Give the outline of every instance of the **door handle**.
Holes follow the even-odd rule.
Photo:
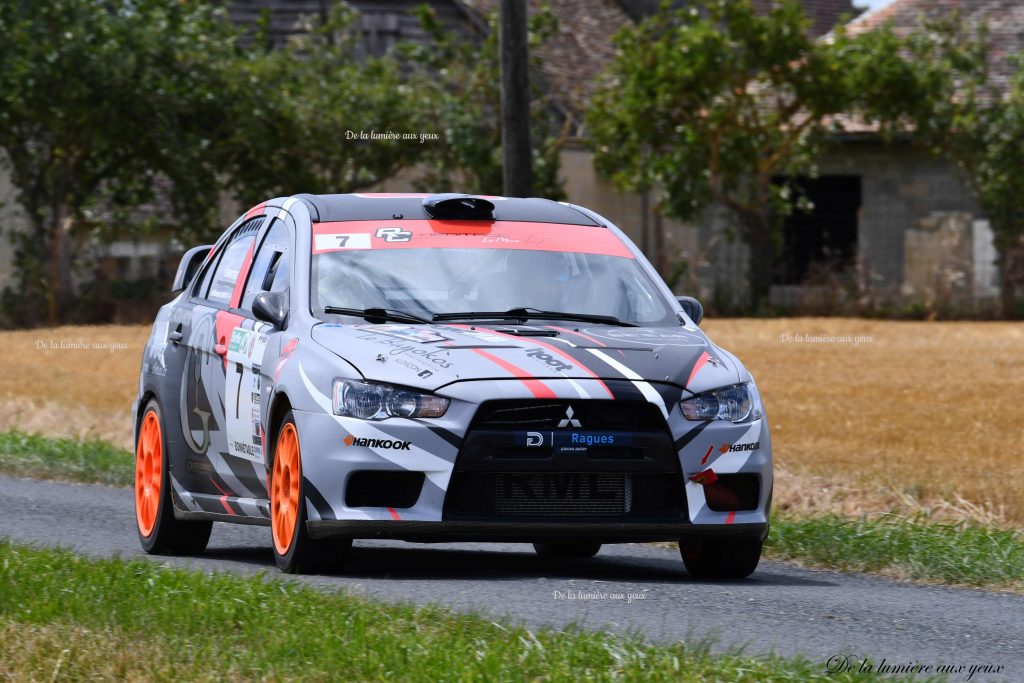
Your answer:
[[[167,339],[172,343],[177,344],[181,342],[183,338],[183,335],[181,329],[181,325],[179,324],[176,329],[168,333]]]
[[[217,354],[221,356],[226,356],[228,349],[226,342],[226,338],[222,337],[219,343],[215,344],[214,349]]]

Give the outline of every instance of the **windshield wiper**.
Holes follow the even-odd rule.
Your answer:
[[[377,308],[368,308],[362,309],[332,306],[324,306],[324,312],[328,314],[350,315],[363,318],[372,323],[376,323],[389,321],[427,324],[431,321],[407,312],[393,309]]]
[[[508,320],[520,320],[524,322],[530,319],[543,319],[588,322],[620,326],[635,327],[636,324],[621,320],[613,316],[552,311],[548,311],[526,307],[520,307],[501,312],[478,312],[474,311],[434,314],[431,320],[435,322],[457,320],[491,319]]]

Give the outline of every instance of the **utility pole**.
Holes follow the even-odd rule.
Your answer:
[[[506,196],[524,197],[533,195],[532,157],[529,126],[530,122],[530,98],[528,72],[528,37],[526,0],[501,0],[499,11],[499,41],[502,114],[503,176],[503,191]]]

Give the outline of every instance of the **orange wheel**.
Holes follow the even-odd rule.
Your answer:
[[[272,532],[275,548],[282,557],[287,554],[292,544],[300,511],[300,490],[301,472],[299,442],[295,425],[289,421],[283,427],[277,442],[271,479],[271,510]]]
[[[135,497],[137,524],[142,536],[149,537],[153,532],[158,517],[162,488],[162,437],[159,417],[155,411],[151,410],[146,413],[141,426],[137,446],[135,480]]]

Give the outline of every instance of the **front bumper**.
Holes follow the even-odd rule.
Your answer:
[[[478,405],[455,400],[443,419],[425,421],[394,419],[374,424],[317,412],[295,411],[302,443],[304,475],[311,487],[306,506],[312,536],[334,535],[366,538],[504,540],[591,536],[624,541],[671,540],[687,535],[765,534],[772,481],[771,443],[766,420],[737,425],[725,422],[695,423],[684,420],[678,408],[671,411],[667,420],[685,494],[683,507],[676,515],[628,520],[580,519],[560,513],[528,519],[479,518],[468,509],[459,514],[445,514],[451,485],[458,483],[457,461]],[[411,506],[373,507],[347,505],[346,493],[352,474],[364,470],[423,473],[422,491]],[[704,470],[713,470],[719,477],[739,474],[756,477],[760,485],[756,504],[729,512],[705,497],[706,488],[690,478]],[[409,442],[408,448],[371,448],[345,442],[350,435],[357,439],[387,439],[397,443]]]
[[[766,538],[769,527],[768,523],[734,524],[704,524],[696,525],[679,521],[652,523],[593,523],[468,521],[434,522],[408,521],[322,520],[307,522],[307,528],[312,538],[372,538],[427,542],[466,541],[479,542],[524,542],[590,539],[604,543],[646,542],[655,541],[676,541],[683,537],[700,536]]]

